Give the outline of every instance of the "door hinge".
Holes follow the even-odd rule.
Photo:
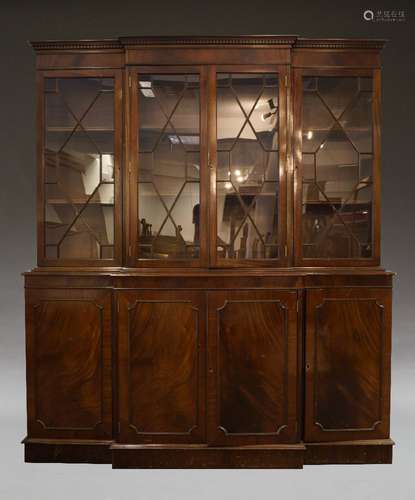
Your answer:
[[[117,303],[117,312],[120,313],[120,306],[118,300]]]
[[[284,256],[287,257],[288,255],[288,248],[286,244],[284,247]]]
[[[118,434],[120,434],[121,430],[121,425],[119,421],[118,423]]]
[[[131,75],[129,75],[128,78],[128,86],[130,87],[132,86],[132,82]]]

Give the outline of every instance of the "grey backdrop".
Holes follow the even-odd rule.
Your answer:
[[[227,1],[207,0],[88,1],[70,0],[65,2],[39,0],[31,2],[3,0],[0,5],[1,68],[0,86],[1,111],[0,158],[0,337],[1,341],[0,414],[0,500],[63,500],[75,498],[93,500],[122,500],[136,497],[147,500],[186,499],[253,499],[280,498],[286,500],[304,497],[311,499],[413,499],[415,495],[413,482],[415,398],[413,389],[415,344],[413,322],[415,314],[414,299],[415,264],[414,195],[415,173],[412,153],[415,143],[412,124],[415,111],[414,49],[415,13],[410,1],[394,0],[383,2],[274,0]],[[302,471],[240,471],[236,470],[198,471],[112,471],[109,466],[24,464],[21,440],[25,434],[24,331],[23,283],[20,273],[35,266],[35,88],[34,55],[25,40],[94,38],[146,34],[296,34],[319,37],[377,37],[390,39],[383,53],[383,109],[382,260],[385,267],[398,273],[395,283],[394,305],[392,415],[392,436],[397,442],[392,466],[310,466]],[[399,23],[370,23],[363,20],[362,13],[367,7],[376,10],[404,10],[406,21]]]

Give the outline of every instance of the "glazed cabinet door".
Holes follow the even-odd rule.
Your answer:
[[[206,238],[207,224],[206,111],[206,68],[199,66],[142,66],[129,69],[129,114],[127,145],[129,167],[125,187],[128,220],[126,231],[128,253],[127,260],[130,266],[183,267],[199,267],[207,264],[207,243]]]
[[[295,69],[294,74],[294,84],[295,100],[294,104],[295,198],[295,250],[296,264],[300,266],[341,266],[346,265],[363,266],[379,264],[380,236],[380,70],[364,69]]]
[[[319,289],[307,291],[306,366],[306,393],[305,438],[307,442],[385,438],[389,436],[389,429],[391,329],[391,290],[386,288],[367,288]]]
[[[297,324],[297,291],[264,290],[262,291],[217,291],[208,292],[208,379],[208,442],[219,445],[237,445],[288,443],[298,440],[297,367],[298,363]]]
[[[117,296],[118,318],[118,353],[119,441],[125,443],[183,443],[202,442],[205,437],[205,388],[204,381],[205,361],[205,301],[203,292],[183,291],[144,291],[119,292]]]
[[[102,290],[53,290],[27,289],[26,294],[26,324],[28,415],[28,438],[55,438],[112,439],[111,324],[111,292]]]
[[[286,177],[287,125],[287,88],[288,74],[285,66],[228,65],[209,67],[209,122],[210,226],[209,240],[211,265],[219,267],[264,266],[278,267],[287,265],[291,251],[287,241]]]
[[[79,70],[45,71],[38,74],[38,265],[57,266],[77,265],[82,266],[112,266],[121,264],[121,155],[122,133],[122,75],[120,70]]]

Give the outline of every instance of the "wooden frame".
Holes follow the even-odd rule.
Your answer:
[[[330,267],[354,266],[359,267],[380,265],[380,96],[380,70],[376,69],[354,68],[317,68],[303,69],[294,68],[293,73],[293,81],[294,93],[293,112],[294,142],[293,146],[294,168],[294,201],[293,205],[294,215],[294,261],[296,266],[301,267],[325,266]],[[302,78],[306,76],[323,76],[340,77],[345,76],[362,77],[373,77],[373,102],[372,109],[373,123],[372,127],[373,147],[373,190],[372,205],[373,209],[372,224],[372,258],[306,258],[302,256],[302,174],[303,170],[302,165]]]
[[[37,76],[37,164],[37,244],[38,266],[86,266],[97,267],[122,265],[122,171],[121,167],[122,162],[122,70],[101,69],[97,70],[74,70],[58,70],[38,71]],[[45,220],[44,216],[45,198],[44,185],[45,187],[44,146],[45,110],[44,98],[44,78],[83,78],[94,77],[99,78],[114,77],[114,259],[108,259],[87,260],[77,259],[50,259],[45,256],[44,224]]]

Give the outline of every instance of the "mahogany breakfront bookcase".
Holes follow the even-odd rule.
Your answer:
[[[380,268],[380,52],[383,40],[306,39],[293,36],[240,36],[234,37],[129,37],[112,40],[33,42],[37,60],[38,268],[25,274],[26,302],[28,434],[24,441],[26,462],[102,462],[121,467],[301,467],[305,464],[344,463],[391,463],[393,443],[389,437],[392,274]]]

